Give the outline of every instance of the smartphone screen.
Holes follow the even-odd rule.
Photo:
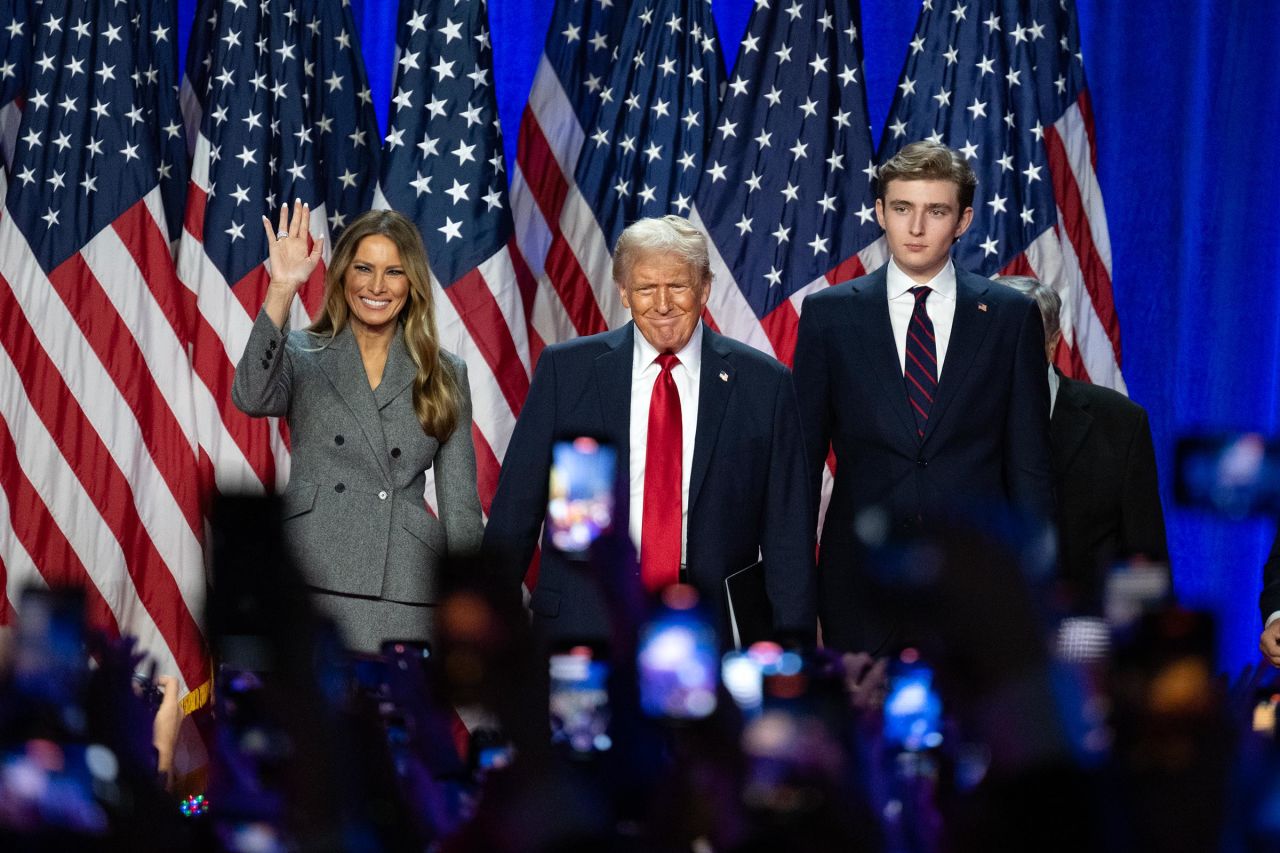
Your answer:
[[[21,695],[64,711],[80,704],[88,671],[85,641],[83,593],[71,590],[51,590],[32,587],[24,591],[18,613],[13,671],[14,688]]]
[[[1255,432],[1213,436],[1191,436],[1178,439],[1175,454],[1175,492],[1178,502],[1186,506],[1209,509],[1232,518],[1263,514],[1280,515],[1280,442],[1269,440]]]
[[[888,690],[883,711],[884,722],[883,735],[886,743],[895,748],[914,752],[940,746],[942,742],[942,703],[933,686],[933,671],[908,650],[890,665]]]
[[[609,750],[613,744],[609,735],[610,711],[608,692],[609,665],[598,650],[586,645],[579,645],[551,655],[549,659],[550,689],[549,708],[553,743],[566,749],[575,756],[584,757]]]
[[[500,733],[491,729],[479,728],[471,732],[470,747],[470,762],[473,772],[483,775],[489,771],[509,767],[515,758],[514,744]]]
[[[371,698],[380,700],[387,699],[390,694],[388,664],[387,659],[378,655],[350,653],[350,661],[353,686],[357,692]]]
[[[616,472],[616,449],[588,437],[581,437],[568,441],[558,441],[553,445],[546,524],[550,543],[556,549],[569,555],[584,556],[599,536],[612,528],[614,519]]]
[[[113,766],[117,759],[110,749],[100,744],[58,743],[43,739],[33,739],[0,751],[0,828],[38,835],[61,830],[79,834],[99,835],[109,830],[108,817],[94,793],[108,787],[102,768]],[[99,768],[96,774],[90,767]]]
[[[748,714],[758,711],[764,703],[762,663],[747,652],[729,651],[721,660],[721,680],[727,692],[741,711]]]
[[[664,596],[664,601],[651,621],[642,628],[637,656],[641,708],[650,716],[672,719],[697,719],[706,717],[715,711],[720,662],[716,633],[706,614],[696,603],[696,595],[689,587],[672,587]]]

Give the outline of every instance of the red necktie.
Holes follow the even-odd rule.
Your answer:
[[[641,580],[648,591],[655,591],[678,582],[681,551],[682,501],[682,438],[681,405],[671,370],[679,362],[675,354],[660,354],[655,361],[662,368],[654,384],[649,409],[646,453],[641,543]]]

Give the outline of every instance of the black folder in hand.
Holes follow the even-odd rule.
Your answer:
[[[763,561],[758,561],[725,577],[724,582],[730,629],[735,648],[742,649],[758,641],[771,639],[773,634],[772,610],[767,593]]]

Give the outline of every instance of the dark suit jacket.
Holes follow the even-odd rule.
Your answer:
[[[924,519],[982,501],[1007,502],[1042,519],[1053,519],[1053,503],[1048,441],[1048,387],[1042,322],[1035,304],[1027,297],[978,276],[958,270],[955,320],[924,438],[918,439],[888,314],[886,266],[869,275],[811,295],[804,301],[795,356],[795,381],[805,433],[812,500],[816,502],[829,446],[834,451],[836,467],[834,488],[824,522],[819,561],[820,609],[824,642],[839,648],[876,649],[894,628],[866,605],[868,583],[859,567],[855,517],[869,507],[885,510],[895,530],[910,532]]]
[[[1113,561],[1140,555],[1157,562],[1167,562],[1168,556],[1153,443],[1145,409],[1128,398],[1110,389],[1072,380],[1059,374],[1060,384],[1050,424],[1051,447],[1058,512],[1060,576],[1068,586],[1074,605],[1092,612],[1101,612],[1107,569]]]
[[[752,348],[704,329],[697,424],[690,485],[686,559],[689,578],[723,619],[723,577],[756,561],[762,550],[776,629],[814,633],[814,550],[798,412],[789,370],[778,362]],[[622,328],[548,347],[540,356],[528,396],[507,449],[486,532],[484,550],[498,559],[508,590],[518,590],[545,515],[552,441],[580,434],[602,437],[617,448],[619,475],[625,483],[629,467],[630,401],[634,324]],[[544,539],[538,580],[530,604],[537,625],[551,638],[606,638],[611,635],[608,614],[598,586],[580,566],[548,546]],[[625,535],[628,516],[627,495],[623,487],[615,525]],[[638,579],[634,563],[622,569]]]

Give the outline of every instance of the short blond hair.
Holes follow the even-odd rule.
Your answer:
[[[660,218],[644,218],[633,223],[621,233],[615,245],[612,268],[612,277],[617,284],[624,287],[638,257],[651,254],[673,254],[685,261],[694,269],[700,282],[707,282],[711,276],[707,237],[687,219],[676,215],[667,215]]]

